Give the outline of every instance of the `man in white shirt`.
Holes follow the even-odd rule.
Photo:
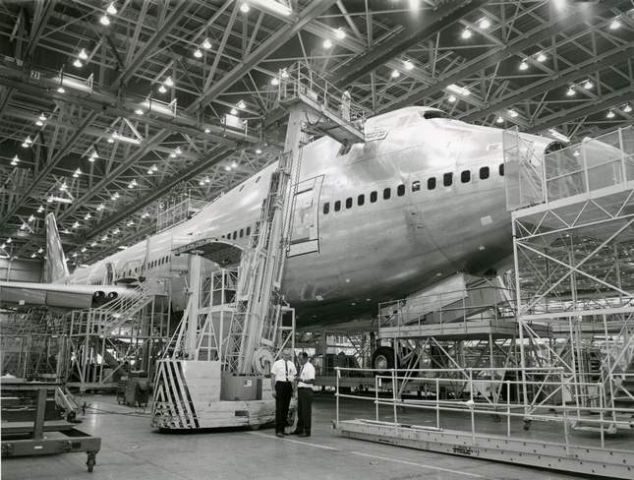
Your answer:
[[[301,367],[297,385],[298,397],[298,417],[297,428],[292,434],[308,437],[311,435],[311,425],[312,409],[313,387],[315,380],[315,369],[308,359],[308,354],[302,351],[299,356]]]
[[[274,362],[271,368],[271,385],[273,396],[276,400],[276,436],[282,437],[286,434],[284,430],[286,426],[290,402],[293,392],[293,383],[297,374],[296,368],[294,364],[290,359],[290,351],[284,350],[281,355],[281,358]]]

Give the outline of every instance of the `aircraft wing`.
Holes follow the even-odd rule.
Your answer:
[[[15,282],[0,282],[0,306],[18,305],[45,306],[57,308],[74,309],[93,308],[114,300],[122,296],[126,296],[134,294],[134,289],[122,287],[105,285],[72,285],[45,283]]]

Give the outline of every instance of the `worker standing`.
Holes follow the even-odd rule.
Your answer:
[[[298,397],[298,420],[296,430],[291,434],[307,437],[311,435],[312,400],[313,396],[313,387],[315,380],[315,368],[309,361],[307,352],[302,352],[299,356],[301,367],[297,385]]]
[[[271,370],[271,382],[272,394],[276,401],[275,419],[276,437],[283,437],[285,434],[284,429],[286,426],[290,402],[293,392],[293,383],[297,374],[296,366],[290,360],[291,355],[289,350],[284,350],[280,359],[273,363]]]
[[[351,97],[350,88],[348,87],[343,91],[341,99],[341,116],[343,120],[349,122],[351,118]]]

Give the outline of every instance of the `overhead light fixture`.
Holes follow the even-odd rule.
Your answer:
[[[273,77],[270,82],[272,86],[277,86],[279,85],[279,81],[277,77]]]
[[[35,258],[36,257],[36,253],[32,253],[31,256],[31,258]]]
[[[398,70],[394,69],[391,73],[391,78],[395,79],[399,77],[400,77],[400,72]]]
[[[335,36],[338,40],[342,40],[345,39],[346,35],[345,31],[340,27],[335,30]]]
[[[37,210],[37,213],[43,213],[44,211],[44,206],[40,205]]]
[[[77,220],[76,222],[73,223],[72,228],[75,229],[79,228],[80,224]]]
[[[74,179],[75,178],[78,178],[81,174],[82,172],[80,168],[77,168],[73,174]]]
[[[566,96],[575,96],[576,94],[576,92],[573,86],[570,86],[566,93]]]
[[[7,244],[11,244],[12,243],[12,239],[13,238],[9,237],[6,242]]]
[[[231,166],[229,165],[225,165],[224,168],[226,171],[230,171],[231,170]]]
[[[202,43],[201,45],[203,49],[208,50],[209,50],[212,48],[212,44],[210,40],[207,38],[205,38]]]
[[[134,179],[128,184],[128,188],[132,189],[133,188],[137,186],[138,185],[136,180]]]
[[[30,215],[28,219],[28,222],[31,223],[35,220],[35,216],[34,215]]]
[[[238,165],[236,161],[232,161],[231,166],[231,168],[235,168],[233,169],[237,168]]]
[[[92,163],[98,158],[98,154],[96,150],[93,150],[90,155],[88,160]]]
[[[548,131],[552,137],[565,143],[569,143],[571,141],[568,137],[561,133],[557,130],[553,128],[552,128],[548,130]]]
[[[111,2],[108,7],[107,6],[106,12],[111,15],[115,15],[117,14],[117,10],[115,4],[115,2]]]
[[[541,63],[545,62],[547,60],[547,56],[542,52],[539,52],[536,57],[536,60]]]
[[[158,89],[159,93],[162,93],[163,94],[167,92],[167,88],[163,85],[160,85]]]
[[[172,78],[169,76],[164,80],[163,84],[168,87],[172,87],[174,86],[174,82]]]
[[[522,61],[519,66],[519,70],[522,71],[524,71],[528,69],[528,63],[526,61]]]
[[[269,13],[284,16],[290,16],[292,12],[291,8],[283,3],[279,1],[275,0],[248,0],[250,4],[262,10],[268,11]]]
[[[323,42],[323,48],[328,49],[332,48],[333,45],[331,40],[329,39],[325,39]]]
[[[107,235],[103,235],[101,239],[101,241],[107,241],[108,239],[108,235],[106,234]]]
[[[142,109],[138,108],[134,110],[134,113],[137,115],[143,115],[144,113],[144,111]]]
[[[198,184],[200,185],[198,186],[204,186],[205,183],[204,180],[199,180]]]
[[[461,34],[461,38],[466,40],[472,37],[472,32],[469,28],[465,28],[462,32]]]
[[[12,166],[17,166],[20,161],[20,158],[16,155],[15,155],[12,160],[11,163]]]
[[[108,16],[109,15],[103,14],[105,15],[101,16],[100,20],[99,20],[101,24],[105,26],[109,26],[111,22]]]
[[[490,28],[491,24],[490,20],[487,18],[485,17],[480,20],[478,25],[481,30],[486,30]]]
[[[499,116],[498,116],[496,120],[496,123],[500,124],[504,122],[504,121],[503,117]]]
[[[115,235],[118,235],[120,233],[120,229],[119,228],[115,228],[117,229],[114,229],[112,233]]]
[[[617,19],[615,19],[610,23],[609,28],[611,30],[616,30],[620,28],[621,26],[621,22]]]
[[[44,123],[40,120],[39,119],[35,122],[36,126],[40,126],[40,127],[44,125]]]
[[[61,94],[64,94],[65,92],[65,90],[63,86],[59,86],[57,89],[57,92]]]
[[[262,150],[259,148],[258,147],[255,151],[255,153],[259,155],[260,154],[262,154]]]
[[[47,121],[47,118],[45,114],[43,113],[42,112],[38,118],[39,120],[43,122]]]
[[[129,228],[129,226],[133,226],[134,225],[134,221],[131,220],[126,224]]]
[[[70,204],[72,203],[72,199],[55,195],[50,195],[47,199],[47,203],[51,203],[55,202],[59,203]]]
[[[137,145],[138,145],[142,142],[137,138],[129,137],[118,134],[118,132],[114,132],[111,136],[112,139],[126,143]]]
[[[73,66],[77,68],[81,68],[83,65],[83,64],[80,59],[75,59],[73,63]]]
[[[623,108],[623,112],[625,113],[629,113],[632,112],[632,106],[630,104],[626,104]]]
[[[149,217],[150,214],[148,212],[144,212],[141,216],[142,219],[144,219],[148,217]]]
[[[120,196],[118,192],[116,192],[111,196],[111,200],[116,201]]]
[[[90,213],[86,213],[85,217],[84,215],[84,220],[86,221],[90,220],[92,216],[91,215]]]
[[[242,100],[241,100],[237,103],[237,107],[240,109],[245,109],[246,107],[246,103]]]
[[[288,79],[289,77],[289,76],[288,72],[286,68],[282,69],[281,70],[280,75],[282,79]]]
[[[238,113],[237,109],[234,106],[230,111],[231,115],[237,115]]]
[[[209,184],[211,183],[211,181],[209,177],[207,175],[204,179],[204,183]]]
[[[208,128],[205,128],[204,131],[204,133],[208,134],[212,131]]]
[[[584,89],[588,90],[592,89],[594,85],[592,81],[591,80],[587,80],[583,85]]]
[[[615,115],[614,111],[611,110],[607,113],[606,118],[611,119],[615,117]]]
[[[68,188],[67,184],[64,182],[59,188],[60,191],[66,191]]]
[[[240,7],[240,11],[243,13],[248,13],[250,9],[249,5],[245,2],[243,2]]]
[[[512,110],[508,110],[508,114],[513,118],[514,118],[518,117],[518,113],[514,110],[510,109]]]
[[[78,56],[79,59],[84,61],[88,59],[88,55],[85,49],[83,48],[82,48],[79,53]]]
[[[406,60],[405,62],[404,60],[404,66],[407,71],[410,71],[414,69],[414,65],[410,60]]]
[[[202,58],[203,54],[202,50],[201,50],[197,48],[194,52],[194,57],[198,58]]]
[[[102,202],[101,204],[97,206],[97,211],[101,211],[105,209],[105,206]]]
[[[98,242],[97,241],[93,241],[90,245],[90,247],[94,247],[97,246]]]
[[[182,149],[178,146],[177,146],[174,151],[177,155],[181,155],[182,153]]]
[[[41,254],[45,251],[44,250],[43,248],[39,248],[37,252],[37,253]]]
[[[33,141],[30,137],[31,136],[27,136],[24,141],[25,144],[30,145],[34,142]]]
[[[457,99],[454,94],[453,96],[453,94],[448,97],[449,104],[450,103],[455,103]]]
[[[460,86],[453,84],[451,84],[447,86],[447,90],[462,96],[469,96],[470,94],[470,90],[464,87],[460,87]]]

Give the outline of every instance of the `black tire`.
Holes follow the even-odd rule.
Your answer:
[[[378,370],[378,373],[385,374],[389,370],[395,368],[394,355],[394,349],[390,347],[381,346],[375,350],[372,356],[372,360],[371,364],[373,369]]]

